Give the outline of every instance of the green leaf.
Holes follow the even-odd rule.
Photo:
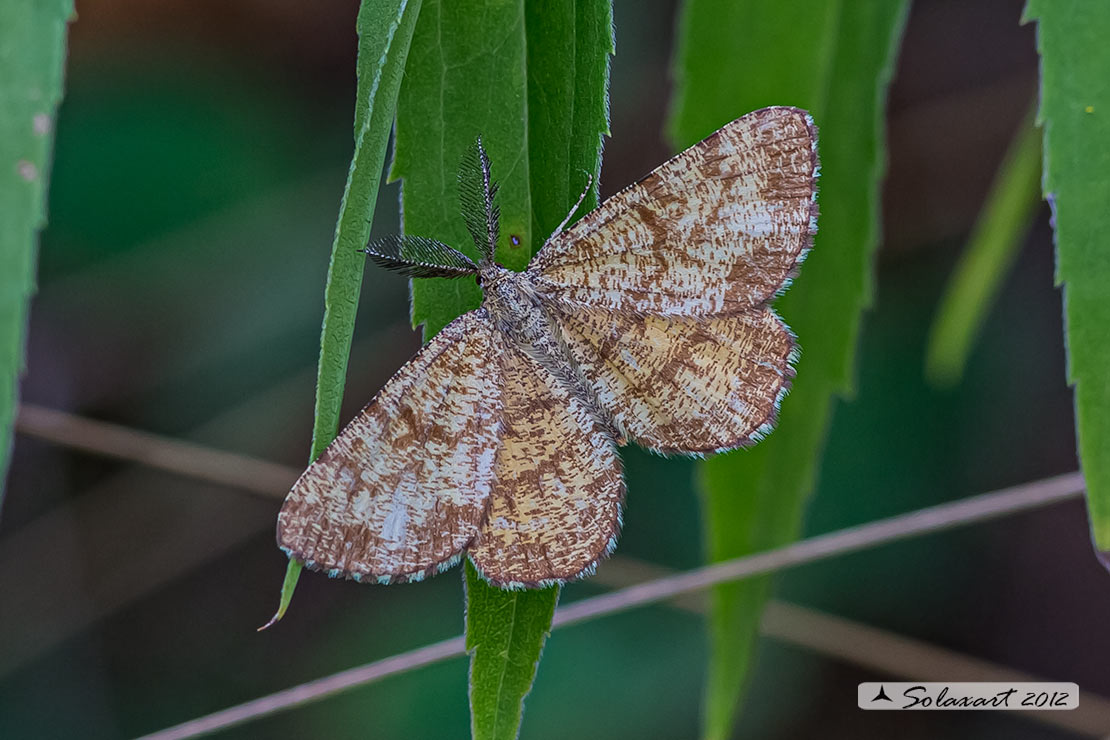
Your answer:
[[[22,374],[28,302],[34,291],[38,233],[46,222],[45,202],[56,111],[61,98],[66,44],[66,25],[73,12],[73,0],[44,0],[40,2],[0,2],[0,192],[0,505],[3,500],[4,482],[10,456],[14,418],[18,401],[19,378]]]
[[[422,0],[363,0],[356,23],[359,39],[357,69],[358,81],[355,108],[355,147],[340,207],[326,284],[311,459],[315,460],[334,439],[338,431],[340,411],[366,256],[359,251],[367,244],[399,90]],[[290,602],[302,565],[291,559],[283,585],[279,608],[269,625],[281,618]]]
[[[527,591],[505,591],[492,587],[483,580],[468,560],[465,565],[465,579],[467,599],[466,626],[466,649],[471,654],[470,674],[471,736],[476,739],[512,739],[518,737],[524,699],[531,688],[544,642],[549,633],[558,595],[558,588]]]
[[[937,387],[949,387],[960,381],[972,346],[1003,281],[1014,261],[1040,201],[1041,135],[1034,125],[1032,112],[1018,130],[993,185],[964,252],[949,282],[932,327],[926,355],[925,371],[928,381]]]
[[[603,135],[608,135],[608,89],[609,57],[614,51],[611,4],[605,0],[591,0],[573,4],[533,0],[525,3],[527,28],[542,30],[528,33],[528,131],[532,178],[533,233],[532,252],[537,252],[544,242],[564,219],[589,183],[589,191],[575,215],[580,217],[598,205]]]
[[[878,238],[878,187],[885,165],[882,138],[885,95],[906,14],[907,2],[829,2],[822,0],[768,3],[757,0],[690,0],[682,17],[677,61],[678,99],[670,131],[677,146],[688,145],[745,112],[769,105],[794,105],[810,110],[819,129],[822,172],[819,229],[815,247],[790,291],[776,305],[798,336],[803,351],[792,393],[784,402],[778,430],[752,450],[723,455],[702,464],[699,477],[704,499],[707,557],[715,562],[787,543],[798,535],[804,504],[813,487],[834,395],[850,393],[861,311],[871,300],[871,261]],[[728,738],[751,661],[759,618],[769,592],[769,580],[763,579],[719,587],[713,591],[710,621],[710,657],[704,721],[706,738]]]
[[[1110,250],[1105,245],[1110,228],[1110,149],[1106,148],[1110,137],[1110,67],[1110,4],[1103,2],[1049,2],[1029,0],[1025,17],[1038,22],[1038,46],[1041,56],[1041,104],[1038,117],[1044,132],[1044,192],[1053,209],[1057,257],[1057,283],[1063,285],[1069,382],[1074,385],[1079,455],[1087,486],[1087,498],[1094,546],[1103,562],[1110,565],[1110,383],[1106,382],[1110,359],[1107,329],[1110,325]]]
[[[492,163],[493,178],[500,183],[501,233],[497,259],[508,268],[522,269],[531,257],[531,201],[529,171],[524,10],[521,2],[488,3],[427,1],[416,31],[399,104],[392,179],[402,178],[404,230],[409,234],[433,238],[455,247],[476,261],[480,258],[460,214],[457,172],[464,151],[480,135]],[[460,314],[478,306],[482,295],[474,280],[413,279],[413,325],[424,324],[425,341]],[[519,236],[519,246],[512,246],[510,235]]]
[[[406,233],[437,239],[478,257],[459,211],[456,171],[463,152],[480,133],[499,184],[501,223],[498,260],[507,267],[521,270],[570,210],[592,174],[594,183],[581,213],[596,205],[602,136],[608,131],[607,89],[609,56],[613,49],[610,4],[601,0],[573,3],[523,1],[491,4],[476,0],[426,1],[415,35],[399,104],[393,176],[403,178],[403,213]],[[524,592],[503,591],[487,585],[467,563],[467,645],[472,654],[470,695],[474,738],[515,738],[518,732],[523,700],[530,688],[559,592],[557,588]],[[426,340],[461,313],[479,306],[481,293],[471,280],[413,280],[413,323],[423,323]]]
[[[363,0],[357,19],[359,49],[357,65],[358,84],[355,108],[355,148],[339,211],[325,291],[325,309],[322,330],[311,460],[317,458],[336,437],[365,259],[360,251],[368,240],[390,132],[392,128],[399,90],[417,18],[420,14],[421,0]]]

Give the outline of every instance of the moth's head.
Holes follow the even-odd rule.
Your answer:
[[[477,264],[461,252],[437,240],[413,235],[390,236],[372,241],[362,250],[377,264],[410,277],[431,277],[454,278],[476,275],[479,287],[486,291],[499,282],[503,273],[509,272],[495,261],[494,257],[499,234],[499,210],[495,203],[497,184],[492,180],[489,160],[479,136],[462,158],[458,175],[463,218],[481,257]],[[515,247],[521,244],[521,238],[514,234],[510,238],[510,244]]]
[[[487,293],[500,290],[516,273],[495,262],[483,260],[479,267],[477,275],[477,281],[480,288]]]

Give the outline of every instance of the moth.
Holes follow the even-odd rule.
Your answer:
[[[465,553],[488,582],[506,588],[543,587],[587,576],[616,546],[625,489],[618,447],[631,442],[661,454],[702,455],[751,445],[772,429],[798,354],[794,336],[769,305],[788,286],[816,234],[817,133],[811,117],[801,109],[772,106],[743,116],[662,165],[570,226],[553,234],[522,273],[501,268],[493,258],[500,231],[495,185],[481,139],[465,154],[459,175],[463,217],[481,257],[478,262],[434,239],[405,235],[371,243],[365,251],[375,263],[413,277],[477,278],[485,296],[481,306],[450,323],[403,366],[295,483],[278,517],[277,539],[286,554],[332,576],[379,583],[414,582],[456,564]]]

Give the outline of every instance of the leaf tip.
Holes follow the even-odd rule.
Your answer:
[[[1104,549],[1096,545],[1095,554],[1100,564],[1108,571],[1110,571],[1110,550]]]
[[[268,622],[255,630],[261,632],[270,628],[283,618],[289,606],[303,567],[302,563],[294,558],[290,557],[281,591],[278,608]]]

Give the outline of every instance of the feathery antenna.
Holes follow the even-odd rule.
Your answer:
[[[464,154],[459,168],[458,177],[462,214],[473,240],[484,260],[493,261],[499,234],[499,210],[494,201],[498,188],[491,176],[490,162],[479,136]]]
[[[433,277],[456,278],[478,273],[478,266],[464,254],[445,244],[430,238],[408,235],[391,235],[371,242],[362,250],[379,266],[410,277]]]

